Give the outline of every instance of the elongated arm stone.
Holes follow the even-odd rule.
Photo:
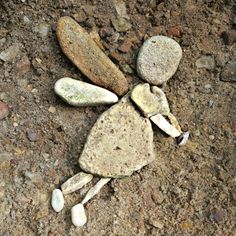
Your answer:
[[[153,116],[150,118],[153,123],[157,125],[160,129],[172,137],[175,137],[173,138],[180,136],[181,133],[172,125],[160,114],[156,114],[158,115]]]
[[[93,175],[82,172],[80,172],[69,179],[63,184],[61,186],[62,191],[64,194],[68,194],[73,192],[77,190],[82,188],[85,185],[91,181],[93,177]]]
[[[75,21],[71,18],[66,16],[59,19],[57,29],[57,36],[61,47],[66,56],[93,82],[98,85],[106,88],[121,96],[128,91],[128,83],[126,79],[122,73],[97,45],[91,38],[87,32]]]
[[[86,203],[95,195],[101,190],[101,188],[111,180],[111,178],[103,178],[99,180],[95,186],[90,189],[81,203],[81,204],[85,204]]]

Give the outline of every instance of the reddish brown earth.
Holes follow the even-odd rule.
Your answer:
[[[236,49],[235,38],[225,40],[221,33],[235,30],[235,3],[231,0],[178,0],[174,1],[148,0],[125,0],[128,16],[117,32],[111,22],[116,23],[118,17],[114,4],[122,1],[103,0],[81,1],[70,0],[48,1],[9,0],[0,2],[0,53],[10,47],[11,53],[6,60],[0,60],[0,101],[8,105],[10,112],[8,116],[0,120],[0,235],[44,235],[56,236],[63,235],[117,235],[121,236],[144,235],[202,235],[227,236],[236,235],[236,197],[235,112],[235,79],[228,82],[220,80],[221,72],[228,63],[236,60]],[[57,40],[55,30],[58,19],[64,15],[71,16],[88,31],[98,32],[101,38],[101,45],[113,62],[123,70],[131,88],[140,81],[135,71],[135,62],[138,51],[144,40],[155,34],[169,35],[181,44],[183,55],[178,71],[168,83],[164,90],[168,97],[172,112],[177,116],[184,130],[191,130],[190,142],[184,147],[176,148],[173,139],[166,137],[154,126],[154,135],[156,158],[154,162],[128,178],[113,181],[85,206],[89,222],[82,228],[75,228],[70,222],[70,208],[81,200],[86,190],[95,183],[96,179],[86,188],[67,196],[64,210],[58,214],[53,211],[50,205],[51,191],[80,170],[77,161],[89,131],[101,113],[109,107],[102,107],[73,108],[64,103],[53,93],[53,85],[61,77],[68,76],[82,80],[88,81],[63,54]],[[214,59],[215,65],[212,69],[196,68],[195,61],[203,55],[207,55]]]

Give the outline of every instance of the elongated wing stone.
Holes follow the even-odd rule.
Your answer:
[[[163,115],[167,115],[170,111],[168,102],[166,97],[163,91],[159,88],[155,86],[152,86],[150,90],[150,85],[147,83],[144,84],[139,84],[135,87],[131,93],[131,98],[133,101],[138,107],[143,114],[144,116],[149,117],[155,115],[159,113]]]
[[[57,29],[57,36],[61,47],[66,56],[93,82],[98,85],[106,88],[110,90],[119,95],[125,94],[128,90],[128,84],[126,79],[122,73],[89,36],[87,32],[75,21],[71,18],[66,16],[59,19]]]
[[[119,103],[114,105],[108,110],[101,115],[91,130],[79,160],[80,167],[85,171],[93,174],[108,178],[117,178],[131,175],[135,171],[140,169],[154,160],[153,145],[153,133],[150,121],[142,116],[133,106],[128,97],[124,97]]]
[[[66,78],[59,79],[55,84],[54,89],[55,93],[59,96],[66,102],[71,105],[76,106],[93,106],[105,104],[112,104],[117,102],[118,101],[118,97],[113,93],[103,88],[80,81],[65,77]]]

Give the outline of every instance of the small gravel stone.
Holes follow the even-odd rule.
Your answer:
[[[154,36],[149,39],[145,41],[139,52],[137,60],[137,71],[141,78],[152,84],[156,85],[160,85],[168,81],[175,73],[178,67],[180,61],[182,57],[182,50],[180,46],[177,42],[170,38],[163,36]]]
[[[78,204],[73,207],[72,206],[71,212],[71,216],[72,222],[75,226],[79,226],[80,227],[84,225],[87,221],[87,215],[86,217],[84,206],[82,204]]]
[[[63,185],[62,183],[61,187],[63,194],[68,194],[73,192],[81,188],[92,180],[93,176],[93,175],[82,172],[81,172],[68,179]]]
[[[52,197],[51,202],[52,207],[56,212],[60,212],[63,209],[64,205],[64,198],[62,193],[60,189],[54,189],[52,193]]]
[[[5,118],[9,115],[9,108],[8,107],[6,103],[5,105],[5,103],[0,101],[0,120],[1,120]]]
[[[227,63],[223,69],[222,70],[220,79],[223,81],[228,82],[235,82],[236,80],[236,61],[232,61],[228,63]]]
[[[159,113],[163,115],[168,115],[170,112],[169,105],[166,97],[163,91],[159,88],[155,86],[152,86],[150,90],[150,86],[147,82],[146,84],[140,84],[136,86],[133,90],[131,94],[131,98],[138,107],[143,114],[144,116],[149,117],[155,115]]]
[[[50,113],[55,113],[56,112],[56,108],[54,106],[50,106],[48,110]]]
[[[40,23],[40,24],[33,27],[32,30],[34,33],[38,33],[41,38],[45,39],[47,37],[50,30],[51,29],[49,24],[45,23]]]
[[[38,133],[31,129],[27,131],[27,136],[30,141],[33,142],[37,141],[39,139],[38,134]]]
[[[105,89],[91,84],[76,80],[67,77],[61,79],[57,81],[54,87],[55,93],[59,96],[66,102],[71,105],[76,106],[93,106],[105,104],[112,104],[117,102],[118,101],[118,97],[113,93]]]
[[[27,56],[23,56],[19,62],[17,64],[18,73],[19,75],[23,75],[29,71],[30,67],[30,62]]]
[[[214,70],[215,66],[215,61],[213,56],[204,56],[206,55],[202,56],[196,61],[196,67],[199,68],[205,68],[209,70]]]
[[[111,18],[111,21],[113,26],[117,32],[125,32],[129,30],[130,28],[131,30],[132,25],[128,19],[123,17],[118,17],[120,16],[116,17],[115,16]]]
[[[217,223],[222,223],[224,220],[224,213],[222,209],[214,209],[212,212],[212,219]]]
[[[21,44],[17,43],[14,43],[13,45],[9,47],[5,50],[0,53],[0,59],[4,61],[4,62],[8,61],[6,62],[10,62],[14,60],[19,53],[20,52]]]
[[[236,43],[236,30],[229,30],[224,32],[223,31],[222,36],[223,40],[226,45],[232,45],[235,41]]]

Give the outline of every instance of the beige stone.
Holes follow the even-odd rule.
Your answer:
[[[124,97],[119,103],[114,105],[108,110],[101,115],[91,130],[79,160],[80,167],[85,171],[90,173],[104,177],[118,178],[125,176],[130,176],[135,171],[140,169],[154,160],[153,145],[153,133],[150,121],[142,116],[138,111],[136,111],[133,105],[130,101],[128,97]]]

